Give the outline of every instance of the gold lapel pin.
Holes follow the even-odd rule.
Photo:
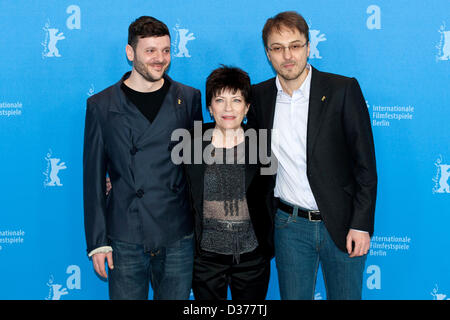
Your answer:
[[[325,101],[326,97],[327,96],[323,96],[321,100],[322,102]]]
[[[178,105],[181,105],[181,101],[182,103],[181,99],[178,99]]]

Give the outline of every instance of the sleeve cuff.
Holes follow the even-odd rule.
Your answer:
[[[369,233],[367,231],[359,230],[351,228],[351,230],[358,231],[356,232]]]
[[[105,253],[112,252],[113,250],[111,246],[104,246],[97,248],[91,251],[88,255],[88,257],[91,257],[95,254],[100,253]]]

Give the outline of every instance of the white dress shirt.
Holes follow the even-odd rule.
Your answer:
[[[271,145],[272,150],[278,161],[278,167],[274,195],[292,204],[308,210],[319,210],[312,192],[310,186],[306,173],[306,161],[307,127],[312,68],[307,63],[308,74],[301,86],[293,92],[292,97],[284,91],[280,83],[278,75],[276,78],[277,94],[273,127]]]

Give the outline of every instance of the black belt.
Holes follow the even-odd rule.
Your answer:
[[[280,200],[278,200],[278,208],[287,213],[291,215],[293,214],[295,208],[297,208],[298,212],[298,216],[301,217],[308,219],[310,221],[321,221],[322,219],[320,212],[321,211],[315,210],[304,210],[298,207],[295,207],[285,203]]]

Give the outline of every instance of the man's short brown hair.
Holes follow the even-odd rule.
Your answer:
[[[273,31],[280,32],[283,27],[293,30],[296,29],[302,34],[306,37],[307,42],[309,42],[309,29],[308,25],[305,20],[301,15],[294,11],[286,11],[278,14],[274,17],[268,19],[265,24],[262,32],[262,36],[265,48],[267,48],[267,43],[269,34]]]
[[[128,33],[128,44],[135,49],[139,39],[149,37],[160,37],[168,35],[170,39],[170,33],[166,25],[162,22],[153,17],[147,16],[142,16],[137,19],[129,26]]]

